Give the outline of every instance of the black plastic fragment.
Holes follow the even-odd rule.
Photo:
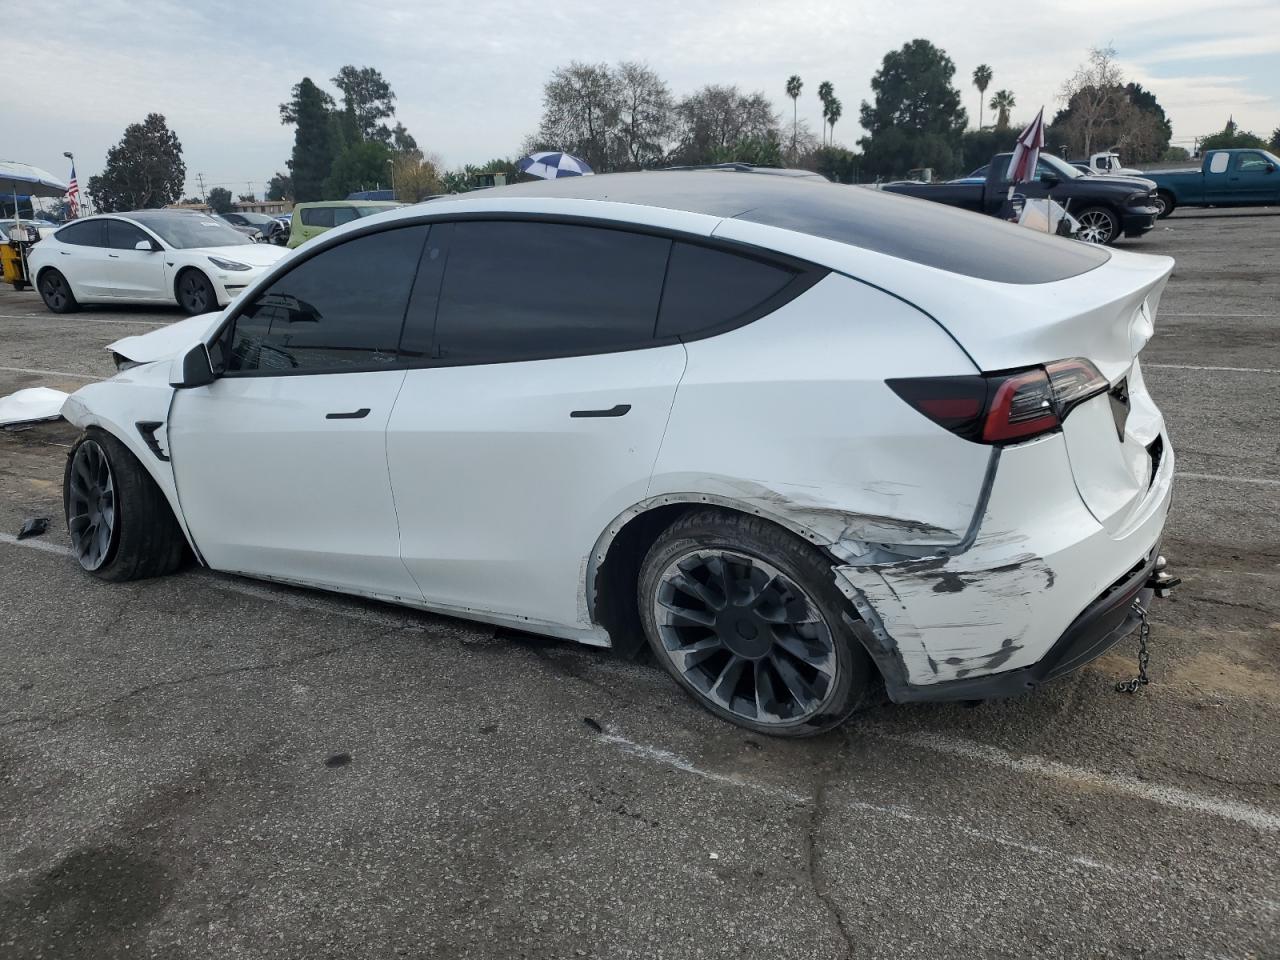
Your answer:
[[[37,517],[28,519],[24,522],[17,536],[18,541],[32,537],[42,535],[47,531],[50,521],[48,517]]]
[[[334,768],[345,766],[351,762],[352,758],[350,754],[345,752],[339,752],[331,755],[324,760],[325,767]]]
[[[597,721],[590,717],[584,717],[583,722],[588,728],[597,733],[603,733],[603,726]]]

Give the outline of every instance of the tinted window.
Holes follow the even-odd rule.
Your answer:
[[[270,285],[235,320],[227,369],[234,371],[290,372],[337,372],[393,365],[404,315],[428,227],[413,226],[355,238],[309,258]]]
[[[141,230],[135,226],[126,222],[112,219],[106,221],[106,245],[112,249],[121,250],[133,250],[138,242],[145,241],[151,244],[151,239]]]
[[[792,270],[751,258],[696,245],[678,242],[672,248],[662,299],[657,331],[658,336],[687,335],[728,324],[754,310],[782,290],[797,275]]]
[[[345,224],[359,218],[360,214],[355,208],[345,207],[331,208],[332,218],[334,226]]]
[[[91,220],[71,224],[58,231],[55,235],[60,242],[71,244],[91,246],[105,246],[104,221],[100,220]]]
[[[304,208],[300,213],[301,221],[305,226],[334,227],[333,208]]]
[[[573,224],[487,221],[455,224],[440,294],[436,327],[435,356],[449,362],[488,362],[604,352],[632,348],[652,342],[670,241],[664,238]]]
[[[1235,168],[1243,172],[1265,172],[1268,162],[1264,154],[1257,152],[1245,152],[1236,155]]]

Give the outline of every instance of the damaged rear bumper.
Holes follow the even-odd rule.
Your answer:
[[[1040,660],[1026,667],[918,686],[906,683],[899,671],[884,671],[887,692],[892,700],[899,703],[999,699],[1012,697],[1032,692],[1042,684],[1079,668],[1101,656],[1138,628],[1155,595],[1152,582],[1156,576],[1157,550],[1153,549],[1137,566],[1105,591],[1080,614]],[[867,627],[850,619],[850,625],[868,643],[875,643]]]

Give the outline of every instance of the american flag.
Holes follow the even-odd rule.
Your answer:
[[[73,163],[68,188],[65,195],[68,206],[68,210],[69,216],[73,218],[78,216],[78,209],[79,189]]]

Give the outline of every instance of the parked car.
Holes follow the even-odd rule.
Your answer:
[[[1029,199],[1049,198],[1064,206],[1080,224],[1078,239],[1099,244],[1112,244],[1122,236],[1138,238],[1154,226],[1157,210],[1153,196],[1154,185],[1147,180],[1107,176],[1086,176],[1056,156],[1042,153],[1038,161],[1035,180],[1017,185],[1016,195]],[[994,157],[991,163],[958,182],[931,184],[892,183],[882,186],[884,191],[909,195],[994,216],[1009,217],[1009,181],[1007,177],[1011,154],[1003,153]],[[972,182],[978,175],[984,178],[981,183]]]
[[[256,243],[264,242],[265,238],[261,230],[257,227],[241,224],[234,223],[226,218],[224,215],[214,213],[209,215],[220,222],[225,224],[232,229]]]
[[[293,249],[327,230],[361,218],[371,216],[403,205],[395,202],[371,201],[323,201],[296,204],[291,221],[291,231],[287,245]]]
[[[1137,627],[1149,606],[1175,469],[1172,449],[1137,362],[1173,261],[1065,242],[1002,222],[880,192],[786,177],[710,171],[631,173],[522,184],[403,209],[342,227],[308,245],[222,311],[111,345],[132,368],[69,397],[63,414],[85,431],[69,456],[64,493],[74,552],[84,570],[111,581],[176,571],[189,551],[213,569],[370,597],[635,653],[644,643],[687,693],[719,716],[763,733],[797,736],[834,726],[871,698],[881,679],[894,701],[973,699],[1022,693],[1099,655]]]
[[[1143,175],[1155,183],[1159,217],[1167,217],[1178,205],[1187,207],[1273,205],[1280,203],[1280,159],[1267,150],[1235,148],[1209,151],[1204,155],[1200,169],[1151,171]]]
[[[1077,161],[1070,164],[1086,174],[1102,176],[1116,176],[1139,177],[1143,176],[1142,172],[1136,169],[1124,167],[1119,154],[1113,150],[1093,153],[1087,161]]]
[[[178,303],[188,314],[199,314],[226,304],[287,253],[284,249],[252,242],[226,224],[206,214],[180,210],[148,210],[83,218],[73,221],[35,245],[28,256],[28,269],[47,307],[55,313],[68,313],[85,303],[128,302]]]
[[[264,241],[284,246],[288,238],[288,230],[286,225],[276,218],[262,213],[234,211],[220,216],[234,227],[240,227],[256,229]]]

